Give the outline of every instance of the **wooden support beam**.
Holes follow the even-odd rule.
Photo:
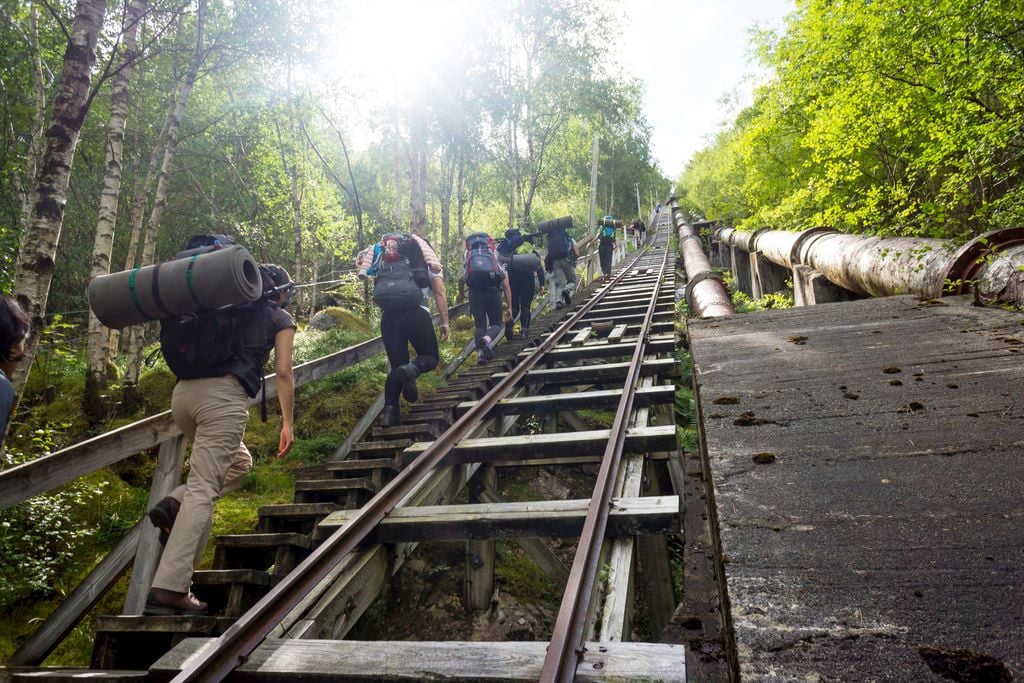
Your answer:
[[[542,434],[489,438],[464,439],[453,448],[446,462],[454,463],[482,462],[495,463],[503,461],[549,457],[553,455],[560,457],[571,457],[601,455],[610,436],[610,430],[593,430],[588,432]],[[624,448],[626,453],[675,450],[676,434],[674,424],[650,428],[631,429],[627,432]],[[426,449],[428,443],[415,443],[403,452],[404,458],[413,458]]]
[[[622,340],[626,332],[628,326],[625,324],[617,324],[607,338],[608,343],[621,343]]]
[[[526,555],[550,578],[560,585],[564,585],[569,575],[569,568],[564,565],[555,554],[538,536],[515,536],[516,542]],[[493,505],[500,505],[507,504],[493,488],[484,487],[479,493],[480,501]]]
[[[676,602],[666,536],[638,536],[637,543],[639,573],[647,600],[646,602],[652,639],[657,640],[665,627],[670,621],[675,610]],[[647,469],[645,478],[649,485],[648,491],[653,495],[661,495],[661,486],[657,475],[653,470],[653,462],[649,459],[646,463]],[[678,521],[680,526],[673,533],[682,535],[682,518],[680,514]]]
[[[372,680],[536,681],[540,677],[548,642],[436,642],[267,639],[262,642],[232,674],[231,680],[241,683],[306,680],[343,680],[366,681],[372,672]],[[641,680],[681,683],[686,682],[684,646],[653,643],[603,643],[587,642],[584,656],[578,665],[574,679],[578,683],[594,683],[612,680]],[[187,659],[213,640],[208,638],[190,638],[183,641],[154,664],[149,671],[161,681],[178,673]]]
[[[591,335],[593,331],[591,327],[585,327],[574,336],[570,342],[570,345],[574,347],[581,346]]]
[[[466,609],[480,610],[489,608],[494,586],[495,543],[493,539],[468,536],[466,542],[465,579],[464,596]],[[494,489],[497,484],[496,470],[489,466],[484,466],[476,474],[470,486],[469,496],[471,504],[478,504],[484,501],[481,491],[488,489]]]
[[[385,543],[512,538],[523,536],[535,538],[561,538],[577,536],[582,528],[589,502],[585,499],[571,500],[523,502],[503,502],[395,508],[368,540],[374,543]],[[608,523],[607,536],[614,537],[679,532],[678,501],[675,496],[614,497]],[[331,533],[348,522],[357,511],[339,510],[322,520],[317,532],[320,536]],[[481,501],[501,501],[500,496],[485,487],[479,493]],[[642,457],[637,469],[642,471]]]
[[[159,541],[159,530],[149,522],[147,517],[141,530],[131,577],[123,610],[124,615],[141,615],[143,611],[162,551]],[[183,434],[161,444],[158,454],[146,510],[151,509],[161,500],[177,487],[181,479],[186,447],[186,440]]]
[[[491,414],[527,414],[558,413],[582,408],[586,409],[608,407],[614,407],[622,396],[623,389],[613,389],[549,395],[531,396],[500,400],[491,410]],[[674,401],[675,391],[674,385],[658,385],[650,387],[639,387],[635,393],[634,404],[640,406],[670,403]],[[465,413],[475,405],[476,401],[468,401],[459,404],[456,408],[457,414]]]

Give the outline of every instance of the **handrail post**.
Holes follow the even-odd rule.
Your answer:
[[[142,615],[150,587],[161,553],[159,542],[159,530],[149,524],[143,524],[140,535],[128,590],[123,611],[124,615]],[[160,444],[147,506],[147,511],[174,490],[179,484],[184,461],[186,439],[183,433]]]

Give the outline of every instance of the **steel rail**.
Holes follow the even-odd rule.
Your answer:
[[[665,246],[659,275],[650,298],[624,386],[624,390],[614,420],[577,549],[540,676],[542,682],[550,683],[574,680],[577,666],[584,654],[583,637],[589,605],[596,577],[601,547],[604,541],[615,482],[621,460],[626,433],[655,310],[667,264],[669,248]]]
[[[219,637],[187,661],[172,683],[184,683],[194,681],[221,681],[240,665],[268,634],[345,556],[359,545],[404,497],[417,486],[466,434],[470,432],[486,415],[558,342],[647,253],[646,249],[638,254],[611,283],[585,303],[528,356],[515,367],[471,408],[456,421],[351,518],[348,523],[330,536]]]

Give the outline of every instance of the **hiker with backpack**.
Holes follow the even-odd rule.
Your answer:
[[[512,319],[512,296],[507,276],[499,261],[493,239],[486,232],[478,232],[465,237],[465,253],[464,270],[460,285],[460,299],[467,287],[470,310],[475,322],[475,343],[478,354],[477,363],[481,366],[493,357],[493,346],[504,323]],[[504,318],[502,314],[502,295],[505,303]]]
[[[544,263],[546,271],[552,274],[553,283],[552,290],[556,297],[556,306],[560,308],[571,303],[571,293],[576,280],[575,265],[579,255],[578,247],[573,239],[564,229],[550,231],[547,235],[547,251]]]
[[[382,413],[382,425],[386,427],[401,425],[400,396],[411,403],[418,400],[417,376],[434,369],[439,361],[440,353],[431,315],[427,306],[425,292],[432,292],[441,320],[441,340],[447,341],[449,334],[448,309],[440,262],[428,241],[418,235],[406,233],[388,233],[376,244],[356,257],[360,276],[374,276],[373,299],[381,309],[381,335],[390,367],[384,386],[385,403]],[[410,361],[409,345],[417,352]]]
[[[599,234],[599,257],[600,265],[605,281],[610,281],[611,277],[613,252],[616,245],[616,234],[615,219],[609,215],[602,219]]]
[[[24,353],[26,343],[31,331],[31,324],[28,316],[15,299],[5,295],[0,295],[0,446],[3,443],[14,407],[16,396],[13,386],[9,378],[15,371]]]
[[[513,326],[516,319],[520,321],[520,334],[523,339],[528,339],[532,304],[535,294],[543,291],[545,278],[541,259],[530,240],[536,235],[522,236],[518,230],[513,228],[507,231],[503,240],[499,243],[498,254],[506,265],[509,286],[511,293],[511,313],[505,325],[505,335],[507,339],[513,339]]]
[[[161,320],[161,351],[178,380],[172,393],[171,412],[176,425],[193,444],[187,481],[149,510],[149,518],[160,530],[164,548],[144,610],[147,615],[202,613],[208,606],[189,591],[194,568],[201,560],[210,534],[215,500],[237,489],[252,466],[252,456],[242,440],[246,426],[250,399],[257,396],[263,377],[263,369],[272,348],[275,353],[275,379],[282,420],[277,457],[284,457],[294,444],[293,421],[294,387],[292,356],[296,325],[291,315],[285,311],[293,288],[289,274],[278,265],[266,264],[259,266],[264,294],[258,300],[181,318],[173,317]],[[207,243],[210,236],[196,236],[186,247],[185,253],[235,242],[229,238],[215,235],[214,244]]]

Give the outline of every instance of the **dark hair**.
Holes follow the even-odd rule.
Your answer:
[[[15,299],[5,295],[0,295],[0,361],[10,361],[9,355],[12,346],[22,339],[25,338],[31,327],[28,316]]]

